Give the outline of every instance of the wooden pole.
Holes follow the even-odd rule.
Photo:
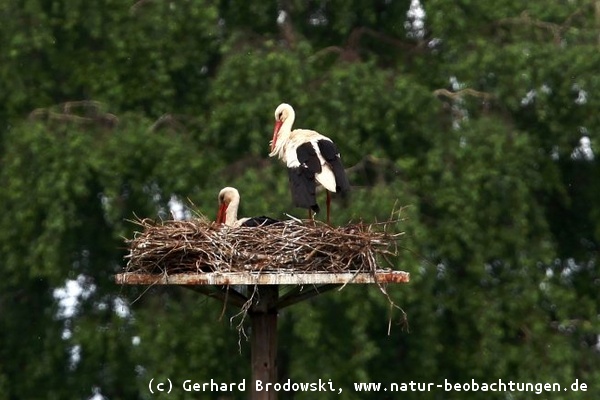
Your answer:
[[[257,285],[255,292],[252,298],[252,304],[249,310],[249,314],[251,322],[251,348],[252,382],[251,400],[277,400],[277,392],[273,390],[272,384],[277,383],[277,323],[278,311],[277,307],[278,295],[279,290],[278,285]],[[271,384],[270,388],[267,384]]]

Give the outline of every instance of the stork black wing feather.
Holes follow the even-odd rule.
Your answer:
[[[311,209],[318,214],[319,207],[316,201],[316,185],[315,174],[322,171],[321,163],[315,149],[311,143],[307,142],[297,147],[296,151],[296,155],[299,162],[300,166],[288,169],[291,193],[293,202],[296,207],[307,208]]]
[[[288,173],[291,193],[294,206],[304,208],[311,209],[316,213],[318,213],[320,209],[316,201],[316,187],[315,174],[307,168],[303,166],[293,168],[288,168]]]
[[[330,140],[320,139],[322,140],[317,141],[317,144],[322,156],[327,162],[331,162],[339,157],[339,151],[335,143]]]
[[[340,157],[336,144],[329,140],[319,140],[317,144],[322,155],[325,160],[330,166],[334,175],[336,183],[336,192],[342,195],[346,195],[350,190],[350,184]]]
[[[253,217],[243,222],[241,225],[245,227],[255,227],[271,225],[277,223],[281,222],[281,221],[265,216],[260,216],[258,217]]]
[[[306,168],[314,174],[322,172],[322,166],[315,149],[311,143],[307,142],[297,147],[296,152],[297,157],[300,164]]]

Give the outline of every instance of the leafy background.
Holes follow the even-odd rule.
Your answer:
[[[249,377],[249,343],[238,337],[234,310],[223,311],[218,303],[181,288],[117,287],[112,277],[123,268],[124,241],[135,229],[129,218],[170,218],[170,208],[181,201],[213,219],[220,187],[236,186],[243,195],[241,215],[304,214],[290,205],[285,168],[267,155],[275,107],[284,100],[296,107],[298,127],[313,128],[332,137],[341,149],[354,189],[349,205],[334,204],[333,223],[384,220],[394,207],[403,206],[401,229],[407,232],[396,267],[411,272],[411,284],[389,287],[390,296],[407,312],[410,330],[395,324],[387,336],[388,303],[375,287],[347,287],[281,311],[279,333],[279,379],[307,382],[331,378],[348,399],[397,398],[390,393],[353,393],[352,382],[472,382],[498,381],[588,383],[588,392],[544,393],[548,399],[587,399],[600,395],[600,275],[597,264],[600,235],[600,168],[597,157],[600,123],[600,4],[597,0],[545,2],[448,0],[394,1],[141,1],[20,0],[0,3],[0,122],[0,322],[0,399],[69,398],[146,399],[149,378],[233,382]],[[487,393],[468,393],[470,399],[526,399],[531,393]],[[466,398],[466,393],[407,393],[402,398]],[[309,399],[315,394],[281,393],[280,398]],[[184,390],[176,390],[168,398],[187,398]],[[70,305],[66,293],[78,295]],[[339,396],[321,392],[319,399]]]

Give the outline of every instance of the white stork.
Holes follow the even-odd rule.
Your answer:
[[[351,188],[343,166],[337,146],[331,139],[313,130],[299,129],[291,130],[296,116],[294,110],[289,104],[282,103],[275,110],[275,121],[274,132],[271,145],[270,157],[278,156],[287,166],[292,197],[295,206],[309,209],[309,217],[312,217],[311,211],[318,213],[320,209],[316,200],[316,188],[318,182],[327,190],[327,223],[330,224],[330,215],[331,191],[345,196]]]
[[[230,187],[225,187],[220,192],[218,197],[219,203],[219,209],[217,215],[216,222],[220,224],[224,224],[231,227],[255,227],[273,224],[279,221],[265,216],[237,219],[237,215],[240,202],[240,195],[237,189]]]

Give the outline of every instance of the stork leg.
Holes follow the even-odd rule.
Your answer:
[[[308,209],[309,221],[310,221],[309,224],[313,225],[311,226],[316,226],[316,223],[314,217],[317,214],[315,213],[314,213],[312,209]]]
[[[326,215],[327,223],[328,225],[332,225],[330,223],[330,209],[331,199],[331,195],[329,191],[326,191],[326,195],[327,195],[326,199],[327,217]]]

